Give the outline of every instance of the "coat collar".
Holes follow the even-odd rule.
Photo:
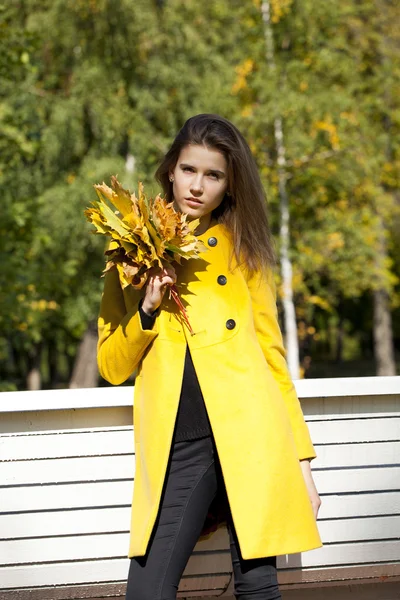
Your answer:
[[[218,239],[218,235],[227,233],[226,227],[224,224],[220,223],[219,224],[216,220],[212,220],[208,228],[205,232],[197,236],[196,237],[200,240],[204,242],[205,242],[211,237],[217,237]]]

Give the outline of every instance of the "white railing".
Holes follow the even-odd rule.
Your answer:
[[[123,597],[129,561],[127,557],[131,500],[134,465],[132,419],[133,387],[2,393],[0,397],[0,598],[6,600],[112,597]],[[292,597],[290,590],[307,587],[305,598],[317,587],[331,585],[352,586],[385,582],[385,600],[399,597],[400,579],[400,377],[296,380],[296,387],[318,456],[312,463],[313,473],[322,501],[318,523],[324,547],[310,552],[278,557],[279,578],[284,597]],[[233,595],[230,558],[226,530],[220,529],[209,540],[198,543],[188,564],[180,586],[180,597]],[[392,597],[390,586],[398,590]]]

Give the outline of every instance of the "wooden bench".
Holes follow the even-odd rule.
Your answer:
[[[135,464],[132,424],[132,387],[0,393],[0,600],[104,598],[123,598],[129,563],[127,556],[132,487]],[[295,381],[318,457],[312,464],[314,477],[323,502],[318,521],[324,547],[313,551],[278,557],[279,579],[284,599],[337,599],[390,600],[400,597],[400,377],[304,380]],[[233,597],[233,585],[226,530],[221,529],[208,540],[198,543],[185,571],[179,590],[179,597]]]

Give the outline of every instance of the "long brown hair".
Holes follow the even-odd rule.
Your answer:
[[[200,145],[220,151],[225,157],[228,167],[228,188],[230,195],[225,194],[222,204],[212,213],[215,218],[226,226],[232,237],[235,256],[238,264],[244,263],[250,274],[267,266],[275,267],[277,262],[274,244],[270,229],[267,211],[267,202],[256,164],[249,147],[242,134],[230,121],[216,114],[199,114],[188,119],[180,130],[155,174],[156,179],[161,185],[168,201],[173,201],[172,184],[169,180],[169,174],[175,167],[182,149],[189,144]]]

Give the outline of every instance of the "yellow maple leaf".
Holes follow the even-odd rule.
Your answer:
[[[182,259],[199,258],[199,253],[207,250],[206,246],[195,236],[195,231],[199,224],[199,219],[188,221],[187,215],[176,211],[172,203],[168,203],[166,199],[158,195],[154,199],[146,197],[142,182],[138,186],[138,197],[122,187],[114,175],[111,179],[111,188],[104,183],[94,185],[99,201],[91,203],[95,206],[84,211],[85,216],[95,227],[97,233],[111,237],[112,241],[105,253],[108,259],[103,274],[113,268],[117,268],[122,288],[131,285],[138,289],[142,288],[147,279],[148,271],[155,266],[162,267],[175,261],[180,263]],[[118,211],[114,212],[104,200],[109,201]]]

